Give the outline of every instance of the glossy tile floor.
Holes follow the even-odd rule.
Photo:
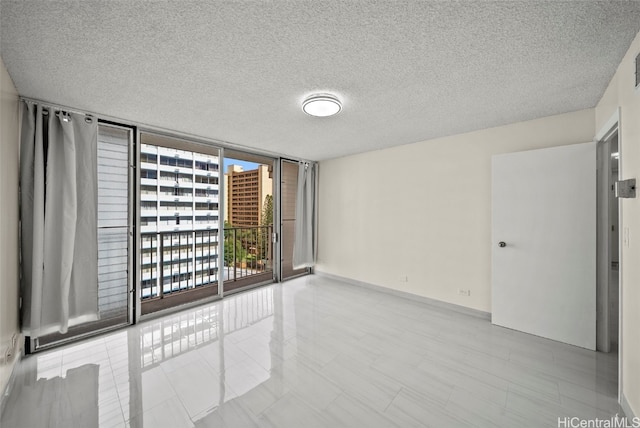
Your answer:
[[[277,427],[281,428],[346,427],[558,427],[558,417],[609,418],[620,410],[616,402],[616,355],[597,353],[491,325],[488,321],[312,275],[225,298],[220,301],[76,344],[26,357],[18,368],[16,381],[0,423],[1,428],[20,427]]]

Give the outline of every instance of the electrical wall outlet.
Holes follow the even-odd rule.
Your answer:
[[[627,227],[624,227],[623,232],[623,243],[624,247],[629,247],[630,245],[630,233],[628,225]]]
[[[468,296],[472,295],[471,294],[471,290],[469,289],[459,289],[458,292],[459,295]]]

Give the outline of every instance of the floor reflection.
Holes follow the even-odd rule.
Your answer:
[[[98,426],[99,420],[99,374],[100,366],[95,364],[85,364],[65,371],[64,376],[37,377],[35,372],[31,372],[22,377],[19,388],[20,393],[10,396],[1,426],[5,426],[4,420],[20,420],[20,426],[29,427],[47,426],[52,419],[68,426]],[[20,402],[38,403],[37,409],[26,409]]]
[[[133,426],[157,427],[161,425],[178,426],[192,426],[207,418],[227,402],[254,389],[270,378],[271,362],[269,338],[276,338],[271,333],[274,327],[274,288],[261,288],[194,310],[148,323],[139,328],[140,340],[139,353],[140,369],[139,384],[132,389],[139,395],[144,413],[135,415],[129,415]]]
[[[584,419],[606,419],[620,411],[617,401],[617,355],[602,354],[494,326],[487,320],[311,275],[228,297],[221,301],[188,310],[99,337],[27,357],[17,367],[15,385],[0,421],[1,428],[76,427],[211,427],[312,428],[364,426],[375,428],[442,426],[446,427],[489,426],[556,426],[558,417],[575,416]]]
[[[99,427],[128,425],[134,427],[179,427],[206,426],[221,418],[221,412],[236,419],[231,409],[219,410],[225,403],[252,390],[269,379],[272,362],[271,352],[282,346],[274,327],[279,323],[274,321],[274,295],[281,297],[281,293],[270,287],[250,291],[192,310],[143,323],[115,333],[26,357],[18,369],[15,385],[1,420],[3,428],[20,427],[58,426],[64,421],[69,422],[65,426]]]

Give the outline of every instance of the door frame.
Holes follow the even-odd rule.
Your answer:
[[[274,182],[273,191],[273,231],[272,241],[273,253],[273,266],[274,282],[282,282],[281,259],[282,213],[281,212],[281,188],[282,166],[283,158],[279,157],[279,158],[274,159],[274,173],[273,178]]]
[[[597,147],[597,216],[596,225],[597,229],[596,266],[596,350],[602,352],[609,353],[611,348],[610,321],[609,306],[610,302],[609,294],[611,286],[610,273],[611,246],[609,242],[610,232],[609,227],[611,223],[610,214],[610,192],[609,185],[611,178],[611,141],[613,134],[596,143]]]
[[[623,259],[623,240],[621,231],[625,229],[623,222],[623,214],[621,201],[618,200],[618,248],[619,252],[618,279],[619,294],[618,301],[618,398],[619,403],[623,393],[623,366],[622,362],[623,340],[623,325],[622,321],[623,317],[623,276],[622,274],[624,266]],[[598,131],[593,139],[598,145],[602,144],[610,138],[614,133],[618,132],[618,150],[619,156],[618,177],[624,177],[622,160],[623,156],[621,132],[619,132],[621,128],[621,108],[618,106],[611,116]],[[608,319],[606,320],[607,328],[607,338],[608,336]]]
[[[138,153],[138,132],[137,127],[119,124],[103,121],[103,124],[121,129],[125,129],[129,131],[129,170],[128,174],[129,184],[129,189],[128,193],[129,201],[128,213],[129,217],[128,222],[129,229],[128,246],[128,325],[132,325],[136,323],[139,312],[139,308],[135,299],[137,288],[138,273],[134,265],[136,257],[131,254],[137,255],[137,244],[136,235],[139,228],[139,218],[138,214],[139,200],[139,191],[138,187],[139,179],[139,172],[137,167]]]

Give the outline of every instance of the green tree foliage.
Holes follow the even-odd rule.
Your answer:
[[[272,257],[269,253],[272,228],[268,227],[273,225],[273,199],[272,195],[267,195],[264,201],[261,220],[261,227],[241,228],[236,228],[231,224],[225,221],[224,225],[225,235],[224,261],[226,266],[231,266],[235,263],[239,263],[246,262],[249,267],[254,268],[258,266],[258,262],[261,262]]]
[[[267,195],[264,200],[261,223],[262,226],[266,226],[273,225],[273,195]]]
[[[225,221],[224,226],[225,231],[224,244],[224,255],[225,265],[229,266],[236,262],[240,262],[246,260],[247,252],[243,244],[243,229],[234,229],[232,225]]]

